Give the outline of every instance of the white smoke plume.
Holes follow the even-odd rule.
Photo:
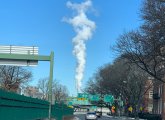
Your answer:
[[[86,1],[79,4],[70,2],[69,0],[67,3],[67,7],[71,8],[71,9],[75,10],[76,14],[76,15],[71,18],[65,19],[65,21],[72,25],[76,33],[76,35],[72,40],[72,41],[74,45],[73,53],[76,57],[77,61],[76,72],[75,78],[76,80],[76,84],[77,92],[81,92],[81,90],[82,82],[81,82],[83,78],[86,61],[86,46],[85,42],[91,38],[92,36],[92,34],[96,27],[95,22],[89,20],[86,14],[92,6],[92,1],[90,0],[86,0]]]

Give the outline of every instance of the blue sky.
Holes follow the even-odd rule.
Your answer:
[[[73,46],[72,42],[72,38],[76,35],[71,25],[61,21],[63,17],[70,17],[73,15],[73,11],[65,6],[68,0],[0,0],[0,45],[10,45],[33,46],[39,46],[39,53],[42,55],[49,55],[52,50],[55,54],[54,77],[56,79],[62,84],[66,85],[68,87],[70,94],[75,94],[75,83],[74,76],[75,74],[76,60],[72,53]],[[95,10],[88,12],[88,18],[95,22],[97,26],[92,38],[88,41],[86,45],[87,49],[86,65],[83,82],[83,87],[87,80],[97,71],[98,67],[113,61],[115,57],[114,53],[110,50],[110,46],[114,45],[117,38],[121,34],[125,31],[133,30],[139,26],[141,22],[140,15],[140,7],[143,1],[139,0],[93,0],[93,6]],[[38,79],[46,77],[49,75],[49,62],[39,62],[38,66],[34,68],[30,68],[33,72],[33,80],[32,84],[37,84]],[[79,3],[85,0],[69,0],[73,2]]]

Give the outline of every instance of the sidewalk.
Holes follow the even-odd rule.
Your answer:
[[[122,117],[119,119],[124,120],[146,120],[146,119],[134,118],[126,117]]]
[[[106,115],[106,117],[113,118],[120,120],[145,120],[147,119],[134,118],[122,116],[121,117],[115,116],[116,117],[112,116]]]

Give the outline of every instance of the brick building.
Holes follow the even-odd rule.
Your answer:
[[[147,88],[149,84],[153,83],[153,87],[152,87],[148,90],[144,96],[143,100],[144,108],[144,112],[147,112],[155,114],[159,114],[161,115],[163,119],[161,120],[165,120],[165,87],[164,83],[158,81],[151,79],[153,80],[148,80],[146,84],[145,88]]]
[[[153,113],[157,114],[161,114],[163,118],[163,120],[165,120],[165,109],[164,111],[165,105],[165,94],[164,96],[165,91],[164,93],[165,88],[163,87],[165,87],[164,84],[157,81],[157,82],[154,83],[154,89],[153,93],[154,91],[153,96]]]
[[[153,84],[152,80],[147,80],[145,87],[146,92],[143,98],[143,102],[144,112],[147,112],[152,113],[153,109]]]

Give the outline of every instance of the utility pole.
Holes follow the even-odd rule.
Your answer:
[[[52,109],[51,111],[52,106],[51,108],[52,102],[52,87],[53,77],[53,73],[54,59],[54,52],[51,52],[50,59],[50,70],[49,83],[48,82],[49,88],[49,103],[50,101],[49,108],[49,120],[51,120],[51,115]]]
[[[102,113],[103,101],[103,95],[101,90],[101,115],[102,117]]]

